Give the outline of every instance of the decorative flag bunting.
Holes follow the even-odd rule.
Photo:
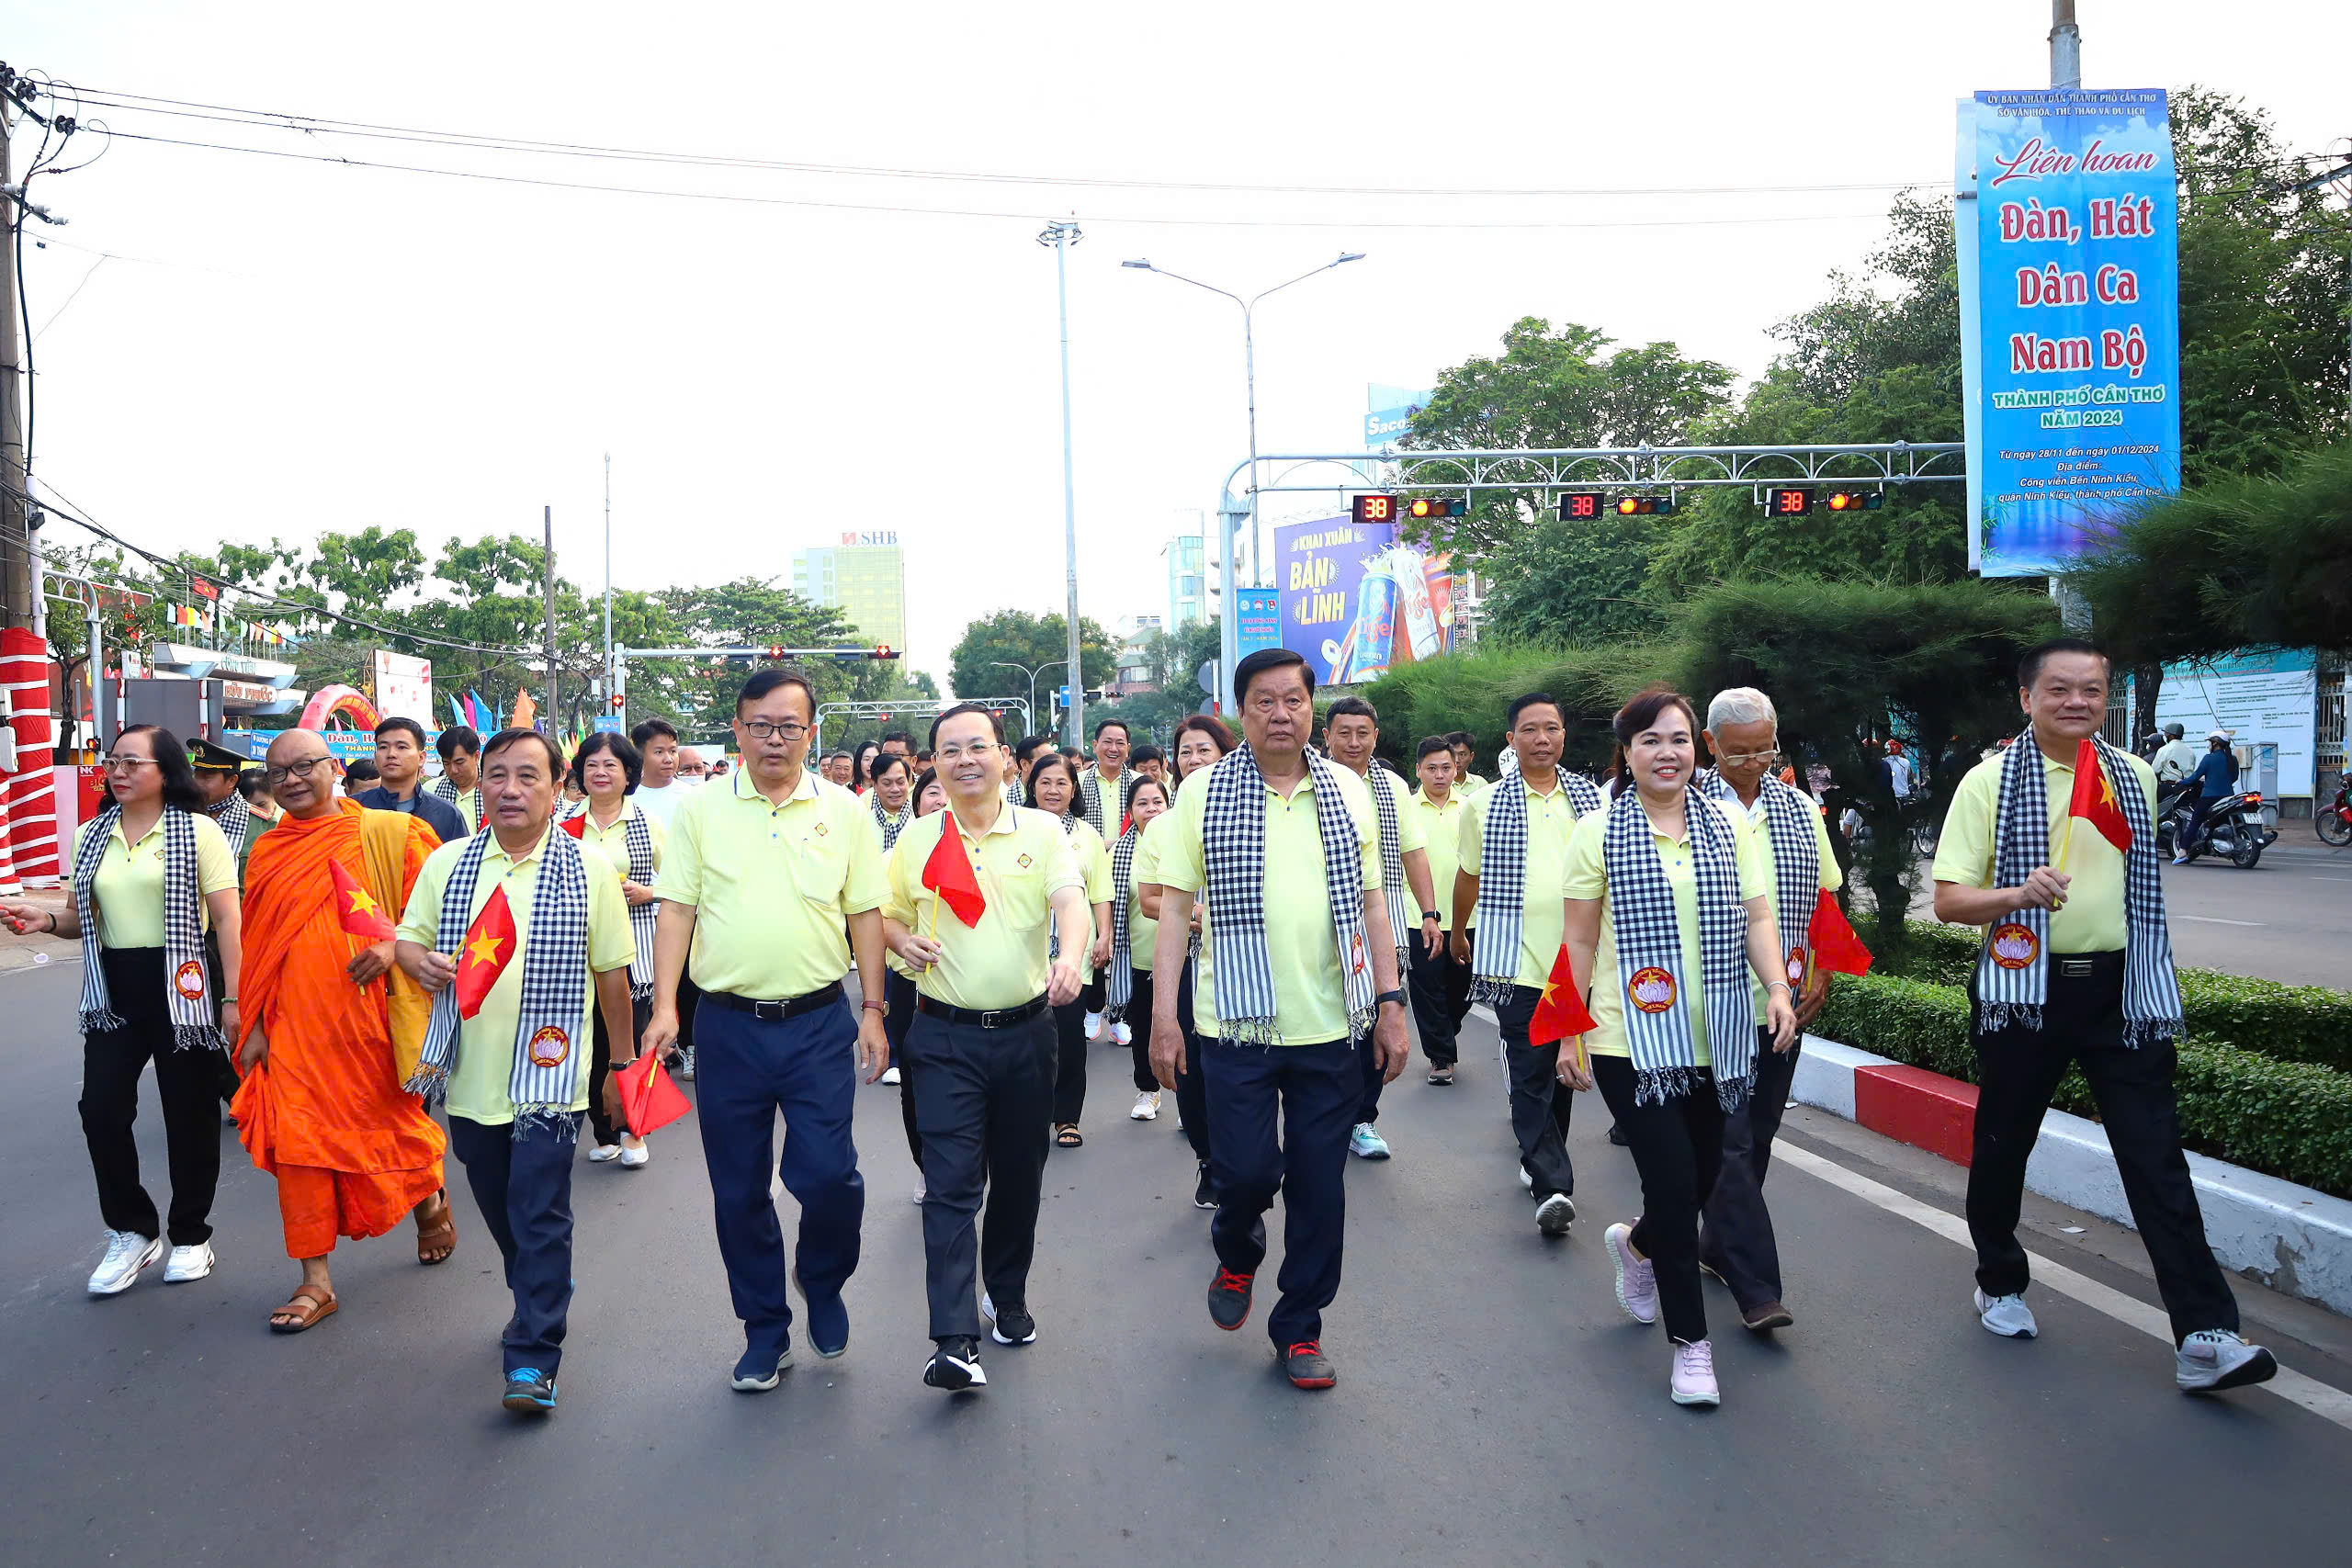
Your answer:
[[[374,944],[395,936],[396,925],[365,886],[338,861],[330,861],[331,876],[335,889],[339,924],[345,933]]]
[[[517,929],[502,886],[494,889],[488,903],[469,927],[453,985],[460,1018],[472,1020],[512,957],[516,945]]]

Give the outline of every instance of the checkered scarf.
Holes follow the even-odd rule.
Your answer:
[[[1114,830],[1125,818],[1131,787],[1138,774],[1132,769],[1123,770],[1115,779],[1117,805],[1116,812],[1108,812],[1103,798],[1101,776],[1097,768],[1089,765],[1080,774],[1080,813],[1106,841],[1112,838]]]
[[[881,804],[877,792],[870,791],[866,797],[880,831],[883,851],[887,854],[893,849],[899,834],[913,817],[911,799],[894,816],[887,813]]]
[[[541,863],[529,910],[515,911],[523,969],[518,1024],[513,1042],[508,1096],[514,1106],[513,1137],[520,1141],[537,1125],[567,1142],[577,1136],[578,1120],[569,1113],[583,1078],[586,1043],[571,1038],[581,1026],[581,998],[589,991],[587,877],[581,845],[568,834],[549,828],[537,851]],[[435,995],[419,1065],[403,1088],[432,1104],[444,1100],[464,1032],[452,984]],[[451,954],[463,953],[481,865],[496,835],[485,831],[472,836],[450,870],[439,912],[434,950]],[[534,1060],[534,1044],[549,1030],[560,1043],[544,1066]]]
[[[483,823],[483,797],[479,784],[461,801],[461,794],[453,782],[445,774],[434,781],[431,789],[434,795],[463,812],[469,805],[471,814],[469,819],[471,831],[480,831]]]
[[[2124,1043],[2131,1046],[2178,1038],[2184,1032],[2183,1010],[2177,983],[2153,825],[2147,801],[2123,756],[2101,738],[2097,740],[2098,756],[2132,835],[2126,856],[2125,914]],[[2047,994],[2050,912],[2040,908],[2018,908],[1988,928],[1974,976],[1978,1027],[1984,1032],[2011,1027],[2039,1032]],[[2017,887],[2050,859],[2048,803],[2042,758],[2030,728],[2008,747],[2004,756],[1996,811],[1994,886]]]
[[[1112,917],[1113,942],[1111,964],[1107,974],[1105,1019],[1114,1023],[1123,1020],[1133,992],[1133,956],[1131,953],[1129,910],[1132,889],[1132,863],[1145,825],[1131,823],[1114,846],[1110,856],[1114,894]]]
[[[182,808],[166,807],[160,817],[164,839],[164,973],[175,1049],[225,1047],[209,987],[209,970],[203,938],[203,908],[193,816]],[[74,866],[73,889],[81,933],[84,983],[80,1005],[80,1026],[86,1034],[121,1028],[125,1021],[113,1010],[101,956],[93,884],[121,818],[120,805],[110,803],[85,831]]]
[[[1406,974],[1408,946],[1420,923],[1410,908],[1401,858],[1401,828],[1394,776],[1375,760],[1369,763],[1364,778],[1374,803],[1382,866],[1384,897],[1396,946],[1399,976]]]
[[[1629,1055],[1637,1076],[1636,1104],[1659,1104],[1690,1092],[1696,1083],[1697,1054],[1689,1021],[1687,985],[1673,888],[1654,844],[1652,825],[1636,791],[1629,787],[1611,804],[1603,832],[1604,874],[1616,944]],[[1744,1105],[1751,1083],[1756,1040],[1746,954],[1747,912],[1740,897],[1734,828],[1706,795],[1686,789],[1682,807],[1694,870],[1708,1047],[1719,1104],[1729,1113]]]
[[[1213,766],[1206,787],[1203,837],[1209,927],[1214,948],[1220,1036],[1238,1043],[1279,1045],[1278,1002],[1265,935],[1265,784],[1250,745],[1243,743]],[[1362,869],[1356,829],[1335,766],[1310,749],[1303,753],[1313,789],[1325,869],[1324,885],[1340,963],[1351,1039],[1369,1034],[1375,1015],[1373,974],[1366,951],[1362,905]],[[1303,896],[1285,887],[1282,897]]]
[[[1077,859],[1078,845],[1075,840],[1076,830],[1080,819],[1073,812],[1066,811],[1057,819],[1066,838],[1072,840],[1073,860]],[[1049,918],[1047,923],[1049,938],[1048,946],[1048,961],[1058,958],[1059,949],[1058,922]],[[1084,881],[1085,870],[1081,862],[1080,875]]]
[[[632,998],[649,1001],[653,994],[653,960],[658,926],[659,902],[628,905],[634,949],[628,971]],[[628,880],[650,888],[657,879],[650,825],[641,807],[633,801],[625,802],[622,822],[628,861]],[[585,800],[565,817],[588,818],[592,807]]]
[[[254,816],[247,804],[240,795],[233,792],[222,801],[207,808],[207,812],[220,827],[233,855],[242,850],[252,829]]]
[[[1758,797],[1774,857],[1776,878],[1774,911],[1781,947],[1788,959],[1792,987],[1803,983],[1810,919],[1820,890],[1819,842],[1814,826],[1819,810],[1811,798],[1767,773],[1760,781]],[[1694,781],[1694,789],[1744,812],[1747,808],[1715,768],[1702,769]]]
[[[1497,1006],[1510,999],[1517,984],[1524,919],[1529,789],[1521,774],[1514,771],[1505,774],[1485,794],[1487,804],[1482,829],[1478,893],[1474,920],[1471,999]],[[1598,787],[1581,775],[1562,770],[1555,775],[1577,818],[1600,809],[1603,803]]]

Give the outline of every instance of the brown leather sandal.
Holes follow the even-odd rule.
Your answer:
[[[420,1225],[417,1235],[418,1261],[421,1265],[431,1266],[446,1262],[454,1252],[456,1238],[453,1210],[445,1189],[436,1193],[443,1206],[440,1221],[430,1225]]]
[[[339,1301],[331,1289],[305,1286],[297,1290],[286,1304],[269,1314],[268,1327],[273,1333],[291,1335],[305,1332],[339,1309]]]

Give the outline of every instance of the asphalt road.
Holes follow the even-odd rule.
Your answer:
[[[724,1381],[737,1349],[692,1122],[660,1135],[648,1168],[579,1168],[578,1284],[558,1416],[523,1425],[496,1408],[497,1333],[509,1310],[493,1251],[458,1180],[459,1250],[444,1269],[419,1269],[407,1230],[337,1253],[341,1314],[299,1338],[268,1336],[263,1316],[291,1287],[270,1185],[229,1142],[211,1279],[92,1302],[82,1293],[100,1229],[75,1119],[74,969],[60,964],[0,978],[19,1064],[0,1110],[0,1250],[10,1265],[0,1407],[11,1441],[0,1529],[11,1562],[76,1564],[130,1558],[270,1566],[717,1562],[1017,1564],[1186,1563],[2181,1563],[2341,1561],[2352,1517],[2352,1430],[2265,1390],[2199,1401],[2175,1393],[2166,1347],[2055,1291],[2038,1293],[2039,1342],[1996,1341],[1973,1321],[1968,1255],[1943,1236],[1790,1162],[1771,1179],[1797,1326],[1763,1344],[1739,1330],[1713,1286],[1724,1407],[1699,1414],[1668,1403],[1667,1341],[1618,1314],[1599,1232],[1638,1201],[1633,1170],[1589,1101],[1573,1135],[1582,1219],[1565,1243],[1539,1238],[1513,1174],[1489,1028],[1473,1019],[1462,1087],[1392,1086],[1385,1122],[1398,1157],[1351,1168],[1349,1275],[1326,1328],[1339,1388],[1304,1395],[1278,1379],[1261,1326],[1218,1334],[1200,1301],[1212,1265],[1180,1134],[1127,1121],[1123,1052],[1097,1051],[1088,1147],[1052,1164],[1032,1298],[1042,1338],[1026,1350],[989,1348],[989,1389],[955,1399],[922,1387],[922,1247],[892,1090],[862,1090],[858,1127],[870,1190],[851,1351],[836,1363],[804,1355],[777,1393],[738,1396]],[[1839,1122],[1797,1111],[1791,1142],[1944,1213],[1957,1212],[1957,1172]],[[2352,1387],[2352,1337],[2344,1322],[2242,1283],[2249,1323],[2291,1366],[2337,1390]],[[2154,1300],[2132,1237],[2037,1204],[2030,1247],[2141,1302]],[[141,1137],[159,1200],[163,1147],[151,1092]]]

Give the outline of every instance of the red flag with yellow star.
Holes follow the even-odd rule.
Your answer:
[[[1530,1046],[1540,1046],[1592,1031],[1598,1026],[1585,1007],[1583,997],[1576,988],[1567,951],[1564,943],[1558,952],[1529,1024],[1528,1039]]]
[[[513,955],[517,943],[517,929],[503,887],[498,887],[468,930],[453,985],[459,1015],[466,1020],[473,1018]]]
[[[335,893],[337,917],[343,931],[373,944],[394,937],[396,924],[363,883],[339,862],[331,859],[329,864]]]
[[[2121,852],[2128,852],[2133,840],[2131,828],[2120,809],[2114,783],[2105,774],[2095,740],[2087,738],[2079,742],[2075,766],[2074,784],[2069,806],[2069,816],[2086,820]]]

